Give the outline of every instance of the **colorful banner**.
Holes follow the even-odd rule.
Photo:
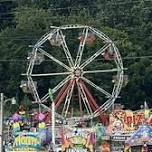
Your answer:
[[[38,137],[31,136],[27,136],[23,135],[24,136],[17,136],[14,141],[13,146],[15,149],[26,149],[24,148],[29,149],[39,149],[41,145],[41,142]]]
[[[135,111],[127,110],[116,110],[111,114],[110,115],[110,121],[107,131],[110,134],[115,134],[117,135],[129,133],[135,131],[139,126],[140,125],[145,122],[151,124],[152,124],[152,120],[150,116],[150,111],[148,110],[144,110],[133,112]]]
[[[71,148],[78,149],[80,150],[87,149],[91,152],[93,152],[93,148],[94,146],[92,145],[95,145],[96,141],[95,133],[90,129],[73,128],[64,128],[62,132],[62,150],[65,151]]]
[[[84,138],[80,136],[75,136],[69,139],[72,144],[73,144],[75,148],[82,149],[84,148],[82,147],[86,144],[87,140]]]

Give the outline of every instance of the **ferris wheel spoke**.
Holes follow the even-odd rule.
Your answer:
[[[65,106],[64,109],[63,109],[64,111],[62,111],[64,113],[64,111],[65,111],[65,114],[64,117],[66,117],[67,116],[68,110],[69,110],[70,102],[71,102],[72,94],[73,94],[74,86],[75,85],[75,80],[74,79],[71,88],[69,89],[66,97],[65,103],[67,103],[66,105],[64,105]],[[67,104],[67,107],[66,107]],[[65,110],[66,109],[66,110]]]
[[[121,88],[123,81],[123,76],[121,73],[119,81],[120,84],[114,85],[115,88],[113,89],[112,98],[109,99],[101,106],[100,107],[96,112],[95,110],[95,116],[97,116],[101,115],[101,112],[103,112],[110,108],[113,104],[116,98],[117,98]],[[119,86],[121,87],[116,87]]]
[[[62,72],[60,73],[51,73],[37,74],[31,74],[30,76],[36,77],[43,76],[53,76],[66,75],[71,74],[71,72]],[[21,74],[24,75],[28,75],[26,74]]]
[[[96,89],[107,96],[108,97],[112,97],[112,95],[102,88],[98,86],[88,79],[84,77],[82,77],[83,80]]]
[[[103,70],[97,70],[87,71],[83,71],[84,74],[86,74],[89,73],[87,74],[92,73],[103,73],[114,72],[118,72],[120,70],[116,68],[113,69],[109,69]]]
[[[79,66],[81,62],[83,52],[85,44],[88,34],[88,28],[87,28],[83,30],[84,39],[81,41],[80,39],[80,41],[79,47],[77,55],[75,62],[75,67],[79,67]]]
[[[52,89],[52,93],[54,93],[60,88],[67,82],[71,79],[71,76],[66,77],[64,80],[63,80],[55,87]]]
[[[67,77],[59,83],[52,89],[52,93],[55,93],[57,91],[66,83],[71,79],[71,76],[69,76]],[[49,98],[49,93],[47,93],[43,98],[42,96],[41,101],[44,102]]]
[[[62,111],[62,117],[64,114],[65,110],[68,100],[67,99],[67,95],[65,101]],[[67,94],[68,96],[69,92],[69,90]]]
[[[50,32],[46,34],[36,43],[35,47],[38,48],[39,47],[49,39],[53,37],[53,35],[58,31],[55,29],[53,30],[52,30],[51,34]]]
[[[77,82],[78,90],[82,99],[83,102],[88,114],[92,114],[93,113],[88,100],[87,97],[87,96],[83,88],[82,84],[81,84]]]
[[[98,30],[91,27],[89,27],[90,31],[91,31],[96,35],[103,40],[107,42],[110,42],[110,40],[105,34]]]
[[[69,89],[67,93],[64,105],[62,111],[62,117],[64,115],[65,109],[68,101],[68,97],[70,89]]]
[[[52,109],[44,104],[42,103],[39,105],[46,110],[50,112],[52,112]],[[55,112],[56,119],[57,118],[58,118],[62,120],[64,120],[64,117],[63,117],[59,114]]]
[[[106,44],[94,54],[89,58],[81,65],[80,64],[80,68],[82,68],[82,69],[90,63],[98,56],[104,52],[111,44]]]
[[[66,42],[65,39],[65,38],[61,30],[59,31],[62,39],[62,44],[61,44],[63,48],[65,54],[70,67],[73,67],[74,65],[72,57]]]
[[[113,105],[115,99],[113,98],[114,99],[109,99],[101,106],[99,107],[101,108],[97,109],[94,113],[94,116],[97,117],[99,116]]]
[[[78,91],[78,98],[80,111],[80,116],[82,117],[83,116],[83,112],[82,101],[79,89]]]
[[[68,70],[69,72],[70,70],[70,68],[62,62],[57,59],[45,51],[41,48],[38,48],[39,51],[46,56],[52,60],[57,63],[61,66]]]

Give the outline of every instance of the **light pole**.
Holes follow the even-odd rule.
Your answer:
[[[52,102],[52,139],[53,149],[55,152],[55,104],[53,100]]]
[[[2,92],[0,95],[1,102],[0,100],[0,151],[2,152],[3,150],[3,140],[2,136],[3,130],[3,106],[4,96]]]
[[[7,103],[5,102],[11,101],[12,104],[16,104],[16,101],[14,97],[12,98],[11,98],[4,100],[4,94],[2,93],[0,93],[0,152],[4,151],[3,150],[3,106]]]
[[[55,150],[55,104],[53,98],[53,94],[51,89],[49,89],[49,96],[51,100],[52,104],[51,105],[52,111],[51,115],[52,117],[51,116],[52,124],[52,148],[54,152]]]

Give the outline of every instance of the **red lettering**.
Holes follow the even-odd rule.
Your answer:
[[[137,115],[137,123],[135,124],[139,125],[142,124],[143,120],[144,120],[144,116],[141,114],[139,115]]]
[[[133,115],[133,124],[136,124],[136,115]]]
[[[133,121],[131,116],[127,116],[129,117],[126,117],[126,123],[128,126],[132,126],[131,125]]]

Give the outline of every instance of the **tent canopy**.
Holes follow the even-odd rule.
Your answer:
[[[130,145],[131,146],[143,145],[145,143],[151,145],[152,145],[152,127],[146,124],[142,124],[132,135],[128,140],[127,138],[126,144]]]

